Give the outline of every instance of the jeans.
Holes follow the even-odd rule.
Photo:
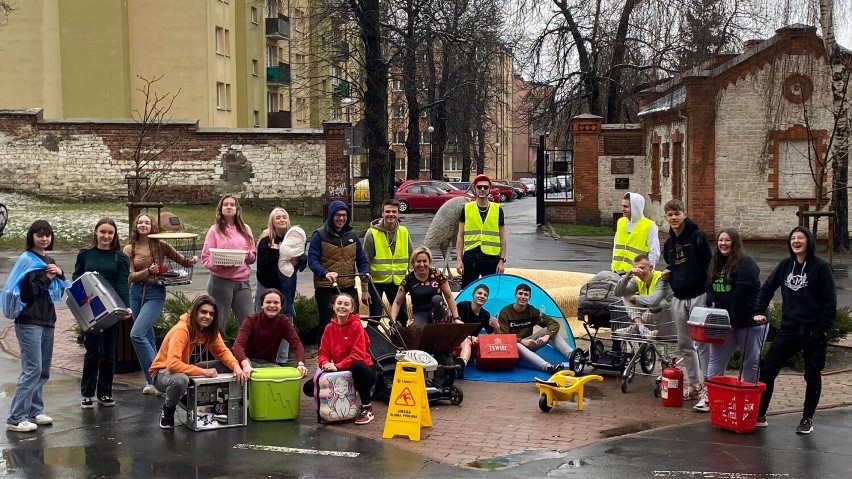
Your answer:
[[[12,401],[10,411],[7,420],[7,424],[17,424],[44,411],[43,387],[49,378],[53,352],[54,334],[55,328],[28,324],[15,324],[15,330],[20,348],[21,371]]]
[[[707,364],[709,360],[709,346],[705,343],[695,343],[690,336],[688,323],[692,308],[706,305],[706,294],[702,294],[694,298],[686,299],[673,298],[671,310],[672,318],[677,331],[677,342],[683,365],[686,372],[686,384],[697,386],[701,384],[707,372]]]
[[[728,362],[738,346],[742,354],[742,381],[756,384],[758,377],[758,366],[761,354],[761,348],[768,332],[768,323],[759,326],[740,328],[734,328],[728,335],[723,344],[710,344],[710,357],[707,378],[725,375]]]
[[[153,384],[157,390],[164,393],[165,399],[165,407],[172,409],[176,407],[181,398],[186,392],[189,386],[190,377],[183,373],[170,373],[166,367],[155,372],[153,376]],[[218,373],[224,374],[234,372],[227,368],[217,360],[201,362],[195,365],[201,368],[206,369],[211,368],[216,369]]]
[[[84,356],[81,383],[81,393],[82,397],[105,396],[111,397],[118,339],[119,325],[115,324],[100,333],[84,333],[84,343],[86,351]]]
[[[218,319],[221,333],[224,339],[229,315],[229,313],[233,310],[238,329],[246,317],[253,314],[253,304],[250,285],[248,280],[242,281],[236,281],[215,276],[211,274],[208,281],[207,290],[208,294],[213,297],[217,305],[219,312]]]
[[[131,339],[147,384],[153,384],[149,370],[157,352],[155,336],[153,325],[159,317],[164,307],[166,292],[165,287],[151,284],[133,283],[130,289],[130,299],[134,322],[131,331]]]

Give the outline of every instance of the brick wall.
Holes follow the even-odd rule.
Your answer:
[[[330,196],[349,196],[348,158],[344,153],[343,129],[349,124],[329,123],[321,130],[280,130],[199,128],[195,122],[171,122],[161,126],[159,137],[163,144],[175,140],[174,145],[151,160],[159,176],[149,200],[213,203],[225,192],[238,194],[246,204],[281,205],[296,214],[321,214],[323,205]],[[139,136],[139,126],[132,121],[110,120],[44,120],[39,109],[14,111],[0,110],[0,189],[74,200],[99,199],[106,200],[125,199],[127,194],[126,176],[133,171],[133,152]]]
[[[571,122],[574,139],[574,183],[575,221],[579,224],[600,225],[601,219],[601,212],[598,204],[599,192],[599,159],[601,147],[601,126],[602,118],[592,115],[585,114],[574,117]]]

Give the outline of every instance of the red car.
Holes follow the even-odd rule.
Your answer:
[[[395,197],[400,203],[399,212],[403,213],[413,210],[437,210],[448,200],[458,196],[465,196],[472,198],[469,193],[452,187],[447,191],[438,188],[429,181],[416,181],[410,180],[403,183],[397,191]]]
[[[504,202],[513,200],[515,197],[515,192],[513,188],[509,185],[502,183],[492,181],[492,192],[496,189],[499,193],[499,202],[503,203]]]

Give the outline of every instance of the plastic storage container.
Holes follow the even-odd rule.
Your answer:
[[[724,376],[714,376],[705,381],[707,389],[711,423],[714,426],[740,433],[752,432],[755,428],[762,393],[765,389],[765,383],[760,382],[756,384],[739,381],[736,377]]]
[[[253,369],[249,383],[249,414],[253,420],[260,421],[289,420],[298,418],[300,411],[300,383],[301,375],[298,369],[290,367],[272,367]]]

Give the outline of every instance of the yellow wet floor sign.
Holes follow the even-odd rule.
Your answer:
[[[420,441],[421,427],[432,427],[432,422],[425,385],[425,380],[422,365],[409,362],[399,362],[396,366],[393,385],[389,401],[388,410],[383,433],[383,438],[392,438],[396,436],[405,436],[414,441]]]

